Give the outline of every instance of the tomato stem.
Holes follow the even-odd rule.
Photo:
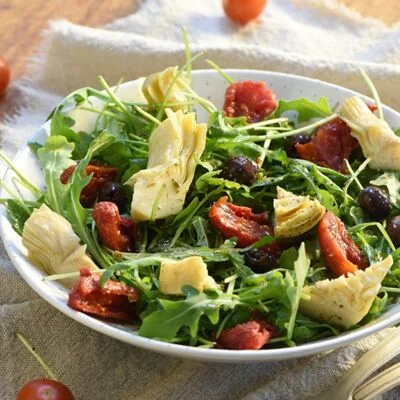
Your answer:
[[[35,357],[38,362],[46,372],[47,376],[51,379],[56,381],[60,381],[59,380],[51,370],[50,368],[34,349],[25,338],[20,333],[16,333],[17,338],[18,338],[25,348]]]

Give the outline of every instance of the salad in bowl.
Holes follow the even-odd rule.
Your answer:
[[[129,99],[124,98],[124,85],[112,88],[100,77],[104,91],[84,87],[68,96],[52,111],[46,126],[46,138],[29,143],[30,153],[39,167],[41,182],[34,182],[5,156],[0,156],[9,165],[13,178],[1,182],[8,195],[2,199],[11,225],[20,237],[29,262],[42,271],[47,285],[58,281],[68,294],[65,301],[72,310],[123,326],[134,335],[169,343],[209,349],[273,351],[277,348],[298,346],[336,336],[369,324],[396,303],[400,290],[400,196],[400,140],[394,127],[385,121],[382,105],[370,79],[362,73],[373,94],[374,101],[353,93],[333,105],[326,97],[283,99],[262,80],[240,79],[241,71],[225,72],[212,63],[216,71],[190,71],[190,59],[182,68],[175,66],[135,81]],[[205,80],[210,73],[226,87],[219,94],[220,104],[196,92],[192,82],[200,73]]]

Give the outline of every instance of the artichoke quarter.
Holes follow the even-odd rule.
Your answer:
[[[386,121],[375,116],[361,98],[356,95],[345,100],[340,111],[340,116],[352,130],[352,135],[359,141],[363,153],[366,158],[370,158],[370,167],[377,169],[387,169],[400,171],[400,138],[395,134]]]
[[[51,210],[50,208],[43,204],[39,209],[35,209],[25,224],[22,237],[22,242],[28,251],[28,257],[31,262],[42,269],[49,274],[59,274],[79,271],[83,267],[97,269],[96,265],[86,253],[86,245],[80,244],[80,240],[74,231],[71,225],[65,218]],[[79,278],[69,278],[60,281],[67,286],[72,286],[74,282]]]
[[[363,317],[367,314],[373,302],[381,287],[381,283],[387,273],[393,264],[393,257],[390,255],[382,261],[376,263],[364,270],[359,270],[349,274],[346,278],[344,275],[332,280],[327,279],[303,288],[303,297],[300,303],[300,311],[304,314],[317,319],[339,327],[347,329],[361,321]]]
[[[298,236],[306,232],[315,226],[321,219],[325,213],[325,208],[316,200],[310,199],[310,196],[298,196],[279,187],[277,189],[277,199],[274,200],[275,222],[274,232],[276,237],[293,237]]]
[[[169,103],[174,103],[174,105],[168,105],[168,107],[175,111],[181,109],[186,111],[187,107],[185,104],[188,100],[185,90],[188,84],[188,80],[183,73],[178,77],[178,66],[174,67],[170,67],[160,72],[151,75],[146,78],[143,84],[142,90],[149,104],[160,104],[164,102]]]

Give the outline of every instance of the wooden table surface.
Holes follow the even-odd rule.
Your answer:
[[[115,19],[133,13],[136,7],[137,0],[17,0],[0,0],[0,56],[8,62],[12,71],[12,78],[16,80],[24,74],[28,56],[32,55],[40,39],[40,31],[45,28],[48,20],[56,18],[65,18],[76,23],[91,26],[100,26]],[[388,24],[392,24],[400,20],[400,0],[350,0],[338,0],[364,15],[379,19]]]

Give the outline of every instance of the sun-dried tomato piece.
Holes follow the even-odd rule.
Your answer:
[[[217,340],[218,347],[226,349],[237,350],[257,350],[262,348],[270,339],[275,333],[275,328],[269,324],[264,320],[250,320],[244,323],[239,324],[231,328],[223,330]]]
[[[355,272],[359,268],[364,269],[367,265],[361,251],[352,239],[346,229],[342,221],[332,213],[328,211],[321,220],[318,227],[318,237],[324,264],[335,277]]]
[[[259,214],[253,213],[251,208],[247,207],[238,206],[229,202],[227,196],[224,196],[214,203],[209,212],[209,217],[213,226],[222,233],[223,236],[228,239],[234,237],[238,238],[238,247],[246,247],[256,242],[264,236],[271,235],[273,231],[272,227],[268,223],[268,213],[261,213]]]
[[[131,321],[134,309],[134,303],[138,301],[139,295],[136,289],[128,286],[124,283],[108,280],[102,289],[98,284],[102,275],[88,268],[80,268],[80,279],[71,290],[69,294],[68,305],[72,308],[90,314],[105,318],[108,318],[120,321]]]
[[[94,206],[92,213],[93,218],[96,224],[100,239],[103,244],[110,249],[124,252],[133,250],[135,239],[135,222],[129,218],[121,218],[118,208],[113,202],[99,202]]]
[[[344,121],[339,118],[335,118],[335,119],[319,127],[311,142],[304,144],[297,143],[295,146],[296,150],[301,158],[315,163],[321,166],[328,167],[340,172],[345,173],[346,168],[344,160],[349,158],[352,151],[360,145],[357,140],[351,136],[351,130]]]
[[[257,122],[262,120],[273,112],[277,106],[277,102],[275,94],[271,90],[267,88],[264,82],[244,81],[240,81],[231,84],[227,89],[225,94],[224,111],[226,116],[233,117],[245,116],[249,122]]]
[[[93,175],[90,181],[87,185],[82,191],[80,197],[80,201],[83,207],[91,207],[96,200],[99,191],[106,183],[111,182],[115,180],[118,172],[116,167],[112,166],[105,166],[105,165],[90,163],[85,169],[85,171],[88,176],[92,174]],[[69,180],[73,173],[77,165],[73,165],[69,167],[61,174],[60,179],[61,183],[66,184]]]
[[[370,103],[366,103],[368,108],[369,108],[371,112],[375,112],[377,110],[377,106],[374,104]]]

